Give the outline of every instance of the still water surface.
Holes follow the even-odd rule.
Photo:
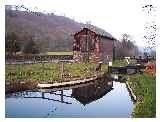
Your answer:
[[[130,96],[125,83],[115,82],[114,80],[113,84],[108,84],[108,82],[104,83],[105,82],[101,83],[96,82],[74,88],[65,89],[61,90],[49,89],[51,90],[45,90],[27,91],[15,93],[8,95],[6,95],[6,117],[40,117],[130,117],[133,107],[133,103]]]

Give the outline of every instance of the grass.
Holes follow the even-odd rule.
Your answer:
[[[5,79],[8,81],[16,81],[20,80],[31,81],[59,81],[60,79],[60,70],[61,64],[57,63],[47,63],[43,64],[12,64],[6,65],[6,70]],[[97,64],[91,64],[71,63],[65,63],[64,66],[64,73],[70,74],[73,77],[80,78],[84,78],[94,76],[98,73],[95,70],[95,69],[97,66]],[[102,66],[102,71],[100,72],[103,72],[107,70],[107,67],[104,63]]]
[[[128,65],[126,64],[128,63],[123,60],[117,60],[113,61],[113,62],[112,66],[115,67],[124,66]]]
[[[129,75],[130,79],[131,80],[127,81],[131,87],[133,91],[137,97],[137,101],[135,105],[135,107],[132,113],[132,116],[137,118],[141,117],[142,118],[151,117],[155,117],[156,115],[156,77],[151,75],[145,74],[137,74],[135,75],[130,76]]]
[[[126,66],[128,65],[126,61],[124,60],[117,60],[113,61],[112,67],[113,65],[113,67]],[[134,64],[136,61],[135,60],[131,60],[130,63],[130,64]]]

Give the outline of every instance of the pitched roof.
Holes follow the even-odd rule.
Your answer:
[[[85,29],[87,29],[93,32],[94,32],[103,38],[107,38],[112,40],[116,40],[111,34],[99,28],[95,27],[91,25],[91,26],[84,27],[79,31],[74,34],[76,34],[80,32]]]

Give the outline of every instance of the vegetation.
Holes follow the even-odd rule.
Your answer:
[[[116,41],[115,44],[114,53],[115,51],[115,58],[117,59],[121,58],[120,59],[125,57],[138,55],[138,48],[134,43],[134,42],[131,38],[131,36],[127,34],[123,34],[122,37],[123,38],[119,41]]]
[[[128,63],[123,60],[114,60],[112,65],[113,67],[126,66],[127,64]]]
[[[28,54],[36,54],[40,53],[40,46],[37,46],[39,45],[35,43],[32,37],[30,37],[28,42],[27,40],[27,43],[24,44],[23,53]]]
[[[126,62],[123,58],[123,60],[114,60],[112,66],[118,67],[121,66],[127,66],[128,65],[127,62],[127,60]],[[130,60],[130,64],[133,64],[137,61],[134,60]]]
[[[59,63],[47,63],[43,64],[20,64],[16,65],[10,64],[11,65],[6,65],[6,80],[9,81],[25,80],[26,81],[48,81],[52,82],[55,81],[59,81],[60,79],[60,70],[61,64]],[[94,76],[98,73],[95,70],[97,66],[98,65],[92,64],[87,64],[69,63],[65,63],[64,66],[64,73],[69,74],[70,74],[71,77],[75,78],[84,78]],[[103,64],[101,72],[103,72],[107,70],[107,66]]]
[[[5,40],[6,40],[5,45],[6,52],[10,55],[17,54],[15,53],[21,50],[21,48],[20,43],[17,36],[14,32],[11,33],[6,35]]]
[[[33,38],[32,36],[28,36],[26,40],[28,40],[24,43],[21,43],[21,42],[18,36],[15,32],[10,32],[12,33],[7,33],[5,39],[5,45],[6,53],[9,55],[16,55],[17,52],[21,52],[21,51],[25,54],[36,54],[40,53],[40,50],[42,53],[42,49],[41,48],[45,46],[41,46],[41,43],[40,42],[36,43]]]
[[[134,109],[132,113],[132,117],[137,117],[135,118],[144,117],[155,117],[156,115],[156,82],[155,69],[151,70],[152,69],[146,69],[144,74],[124,75],[126,76],[124,77],[129,77],[129,81],[127,81],[137,98],[137,103],[136,101]],[[116,60],[113,62],[113,66],[124,66],[128,64],[122,60]],[[130,61],[133,63],[134,63],[134,60]]]
[[[133,117],[155,117],[156,115],[156,76],[146,74],[140,75],[141,74],[138,74],[134,75],[130,76],[129,75],[130,79],[128,82],[134,92],[137,97],[137,102],[136,102],[134,110],[132,114]]]

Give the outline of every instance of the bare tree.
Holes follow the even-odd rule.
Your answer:
[[[121,40],[116,42],[116,49],[115,47],[116,58],[122,58],[128,56],[134,56],[138,54],[137,51],[138,53],[138,48],[137,47],[134,43],[134,41],[133,41],[131,36],[128,34],[124,34],[123,33],[122,38]]]

